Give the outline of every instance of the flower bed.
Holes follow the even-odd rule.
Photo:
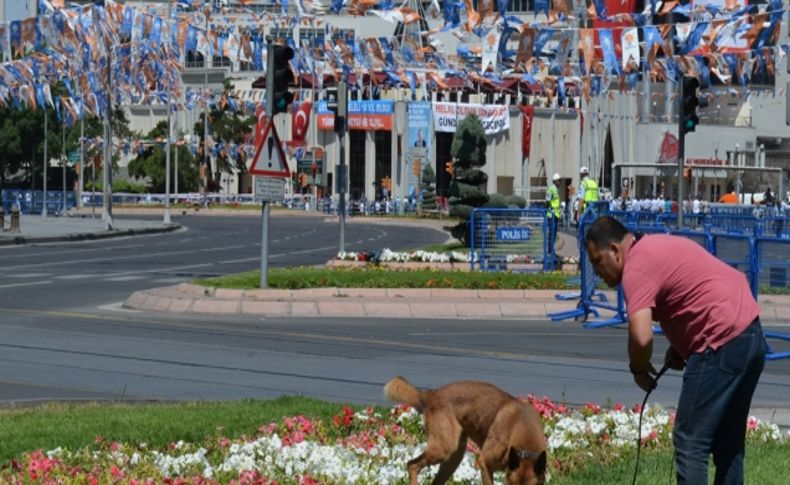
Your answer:
[[[79,450],[54,449],[27,453],[0,471],[0,483],[127,483],[135,485],[162,483],[175,484],[271,484],[278,483],[315,484],[319,483],[358,484],[406,483],[406,462],[421,452],[425,440],[422,417],[411,408],[397,405],[387,413],[379,414],[371,407],[357,411],[345,406],[328,422],[301,416],[284,417],[281,421],[260,426],[255,436],[232,440],[220,435],[208,437],[201,443],[172,443],[164,449],[151,449],[144,443],[117,443],[97,437],[93,445]],[[615,458],[624,450],[636,446],[638,407],[626,408],[620,404],[605,410],[592,402],[576,410],[529,395],[529,399],[543,417],[548,438],[550,457],[550,474],[562,474],[585,463]],[[645,409],[641,438],[646,447],[668,447],[674,415],[656,405]],[[750,418],[747,428],[748,439],[764,442],[780,442],[786,439],[776,425]],[[470,443],[463,461],[450,483],[478,483],[475,446]],[[437,466],[423,471],[422,480],[436,473]]]
[[[329,261],[326,266],[335,267],[356,267],[368,264],[373,264],[393,269],[419,269],[424,268],[469,271],[471,259],[477,257],[476,253],[453,251],[441,253],[418,250],[410,252],[396,252],[386,248],[380,251],[362,252],[339,252],[335,259]],[[516,271],[542,271],[543,259],[524,255],[513,254],[504,256],[508,269]],[[578,261],[574,258],[562,257],[562,270],[567,273],[576,273]]]

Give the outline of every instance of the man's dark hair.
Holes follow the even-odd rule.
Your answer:
[[[585,243],[588,244],[592,242],[597,248],[604,248],[608,246],[613,242],[621,242],[629,232],[625,226],[613,217],[609,216],[601,216],[592,223],[585,233]]]

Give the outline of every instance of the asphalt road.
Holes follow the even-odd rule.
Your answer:
[[[625,330],[618,328],[583,330],[577,323],[515,320],[295,318],[273,319],[247,316],[209,317],[131,312],[117,305],[135,289],[258,268],[260,224],[255,218],[185,217],[185,231],[165,235],[95,242],[0,248],[0,401],[30,402],[52,399],[202,399],[270,398],[286,394],[307,395],[340,402],[383,403],[382,384],[399,373],[421,387],[434,387],[458,378],[490,381],[517,395],[533,394],[574,403],[640,402],[643,395],[631,381],[625,358]],[[292,217],[272,220],[272,265],[321,264],[336,251],[337,228],[316,218]],[[413,247],[444,240],[444,234],[428,229],[354,224],[347,235],[350,250]],[[786,406],[790,399],[790,362],[768,362],[754,401],[755,406]],[[672,372],[663,378],[653,396],[654,401],[673,406],[680,387],[680,375]],[[655,354],[663,355],[665,342],[659,337]]]

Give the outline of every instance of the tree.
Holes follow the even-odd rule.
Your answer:
[[[240,113],[236,104],[230,93],[234,88],[229,80],[225,80],[223,87],[224,91],[219,105],[212,107],[208,113],[209,121],[209,128],[215,144],[221,147],[229,145],[239,145],[248,142],[258,119],[254,116],[245,116]],[[246,173],[246,156],[244,152],[239,150],[234,151],[224,148],[220,148],[217,153],[217,171],[231,173],[234,169],[242,173]],[[204,121],[202,117],[194,124],[194,133],[203,141],[204,131]],[[219,187],[219,180],[214,179],[215,174],[209,174],[209,179],[214,182],[212,186]],[[203,158],[203,142],[200,144],[199,157]]]
[[[453,174],[449,189],[450,215],[461,219],[460,223],[450,229],[451,235],[464,244],[469,244],[469,219],[473,209],[484,205],[488,200],[488,195],[486,191],[487,174],[480,169],[487,162],[485,153],[487,144],[484,129],[480,120],[476,115],[470,114],[459,123],[451,147],[451,155],[455,161],[453,168]]]
[[[147,178],[148,182],[147,189],[157,193],[164,193],[166,181],[166,163],[165,142],[168,130],[167,120],[162,120],[148,134],[147,139],[152,140],[161,140],[161,142],[148,145],[136,158],[130,161],[128,167],[129,175],[138,178]],[[171,184],[174,176],[175,166],[175,154],[177,149],[179,158],[178,173],[178,183],[179,191],[196,191],[198,186],[198,174],[194,156],[188,147],[171,144]]]
[[[46,110],[10,106],[0,111],[0,186],[5,185],[8,176],[17,174],[22,169],[24,173],[19,183],[34,189],[39,185],[43,168],[44,140],[44,117],[47,116],[47,155],[50,160],[58,159],[64,154],[62,136],[62,119],[59,120],[54,109],[49,106]],[[119,105],[113,109],[112,118],[113,140],[125,139],[130,136],[129,122],[123,108]],[[103,119],[92,115],[86,115],[84,123],[84,132],[86,140],[103,139]],[[80,124],[78,120],[66,128],[65,153],[80,150]],[[85,153],[86,165],[96,159],[101,162],[103,147],[97,143],[87,143]],[[61,187],[61,174],[48,169],[48,188]],[[51,86],[53,99],[68,94],[66,88],[60,82]],[[71,188],[73,180],[77,177],[76,168],[68,172],[67,186]],[[117,167],[120,156],[116,142],[113,154],[113,168]]]
[[[437,209],[436,197],[434,184],[436,180],[436,176],[430,163],[424,165],[425,166],[422,172],[421,183],[422,181],[422,209],[432,211]]]

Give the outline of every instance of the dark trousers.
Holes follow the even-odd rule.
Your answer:
[[[716,467],[714,484],[742,484],[745,434],[751,400],[764,365],[766,350],[765,339],[758,318],[738,336],[715,351],[708,349],[701,353],[694,354],[687,360],[673,434],[673,441],[676,452],[677,485],[694,484],[707,484],[708,458],[711,453]]]
[[[556,269],[558,265],[555,246],[556,243],[559,218],[552,215],[548,216],[548,241],[547,250],[548,266],[550,270]]]

